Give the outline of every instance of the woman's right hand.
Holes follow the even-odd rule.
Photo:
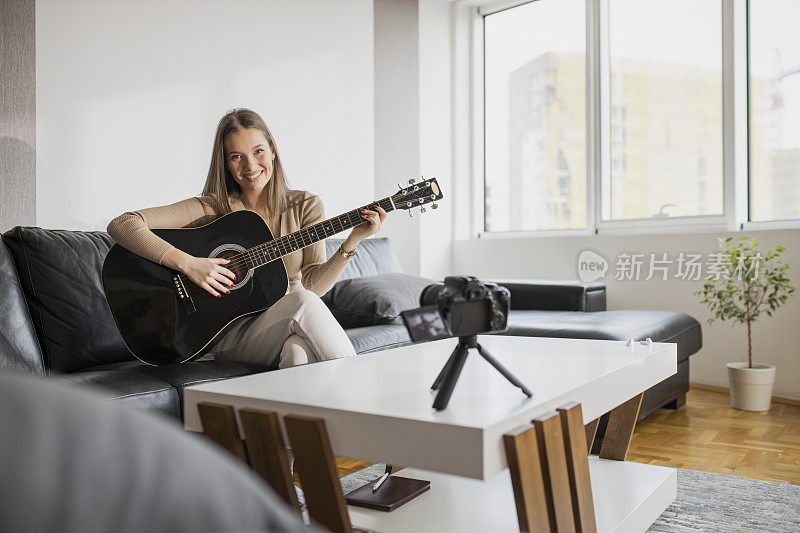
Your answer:
[[[230,260],[219,258],[209,258],[189,256],[183,260],[181,271],[186,275],[196,284],[204,289],[211,294],[217,297],[221,296],[220,292],[230,294],[229,287],[233,286],[236,279],[235,273],[224,267]]]

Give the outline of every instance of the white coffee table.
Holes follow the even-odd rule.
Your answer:
[[[676,344],[628,345],[624,342],[499,336],[481,336],[478,341],[535,393],[529,400],[476,354],[470,354],[446,411],[433,411],[430,386],[457,342],[453,339],[383,351],[377,353],[187,387],[184,393],[185,428],[194,431],[202,430],[196,406],[201,401],[277,412],[281,416],[289,414],[319,417],[325,419],[335,455],[409,466],[404,475],[432,480],[431,490],[391,513],[349,507],[353,525],[384,531],[518,531],[515,508],[501,436],[542,414],[570,402],[581,402],[585,424],[676,373]],[[674,469],[592,458],[590,464],[598,530],[603,531],[642,531],[675,499],[677,483]]]

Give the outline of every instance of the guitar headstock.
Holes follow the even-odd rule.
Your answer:
[[[439,206],[435,202],[443,198],[443,194],[437,182],[436,178],[429,178],[416,183],[414,179],[409,180],[409,186],[399,188],[401,189],[390,198],[397,209],[403,209],[410,210],[416,207],[421,207],[421,212],[425,213],[424,205],[431,203],[434,210]]]

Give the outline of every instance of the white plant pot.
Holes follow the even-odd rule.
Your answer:
[[[731,406],[737,409],[749,411],[767,411],[770,407],[776,369],[773,365],[754,364],[752,368],[748,368],[748,362],[733,362],[727,364],[728,375],[730,390]]]

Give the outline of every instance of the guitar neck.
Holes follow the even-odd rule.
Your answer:
[[[383,199],[355,209],[284,236],[258,245],[247,250],[244,254],[251,268],[258,267],[332,236],[366,222],[360,215],[360,209],[370,209],[372,205],[379,204],[387,213],[396,209],[391,197]]]

